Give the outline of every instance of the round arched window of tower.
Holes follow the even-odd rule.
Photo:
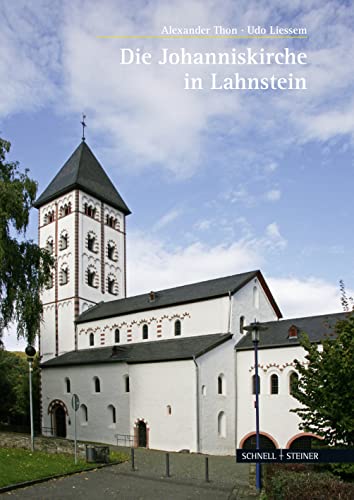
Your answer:
[[[89,267],[87,270],[87,282],[88,286],[95,288],[98,288],[98,275],[96,270],[93,266],[89,266]]]
[[[117,295],[118,293],[118,284],[116,279],[111,273],[107,278],[107,292],[112,295]]]
[[[67,231],[62,231],[61,236],[60,234],[59,247],[60,250],[64,250],[68,248],[68,235]]]
[[[60,270],[60,275],[59,279],[60,285],[65,285],[68,283],[69,279],[69,272],[67,264],[63,264]]]
[[[96,235],[93,231],[90,231],[87,235],[87,247],[89,251],[94,253],[98,253],[99,249],[98,243],[98,239]]]
[[[46,242],[46,247],[45,247],[48,252],[52,255],[54,251],[54,245],[53,238],[51,237],[49,237]]]
[[[109,260],[116,261],[118,260],[117,246],[116,245],[113,241],[109,241],[107,245],[107,256]]]

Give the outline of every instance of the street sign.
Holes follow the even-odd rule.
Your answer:
[[[80,402],[79,398],[77,394],[73,394],[72,399],[72,408],[73,408],[75,412],[79,409],[80,403]]]

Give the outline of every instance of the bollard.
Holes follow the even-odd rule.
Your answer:
[[[209,461],[208,457],[205,457],[205,480],[206,482],[210,482],[209,479]]]
[[[135,461],[134,448],[131,448],[131,456],[132,470],[135,471]]]
[[[169,457],[169,453],[166,453],[166,477],[170,477],[170,466]]]

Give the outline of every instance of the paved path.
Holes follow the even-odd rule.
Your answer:
[[[95,500],[107,499],[138,500],[152,499],[157,500],[178,500],[199,499],[208,500],[255,499],[248,490],[248,464],[235,464],[235,457],[209,457],[209,472],[210,482],[206,483],[204,479],[204,467],[205,459],[202,455],[170,453],[170,478],[165,478],[165,453],[159,451],[139,449],[135,451],[135,459],[136,471],[132,471],[130,462],[89,472],[85,472],[3,494],[15,498],[29,498],[39,500],[63,499],[68,498]]]

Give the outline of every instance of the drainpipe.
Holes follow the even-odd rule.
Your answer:
[[[196,361],[196,357],[194,356],[193,355],[193,359],[196,369],[196,452],[199,453],[200,449],[200,414],[199,395],[199,367]]]
[[[229,305],[228,322],[227,333],[231,333],[231,323],[232,305],[232,295],[231,291],[228,292],[229,298]]]
[[[237,383],[238,379],[237,374],[237,345],[233,347],[234,361],[234,408],[235,428],[234,426],[235,434],[235,449],[237,449],[238,439],[238,411],[237,396],[238,398]]]

